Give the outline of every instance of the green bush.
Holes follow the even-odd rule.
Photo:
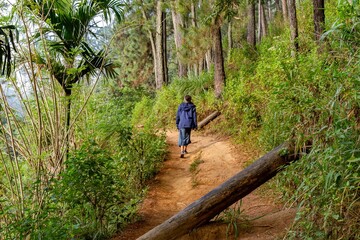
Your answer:
[[[55,185],[53,198],[64,206],[64,217],[73,223],[75,233],[78,237],[95,239],[99,239],[108,236],[116,231],[122,223],[131,221],[136,211],[136,204],[139,198],[134,191],[129,191],[127,184],[127,179],[123,178],[116,162],[107,152],[94,142],[84,142],[80,149],[72,153],[66,163],[66,169],[61,175],[60,179]]]
[[[166,148],[165,135],[157,133],[157,135],[154,131],[138,131],[133,134],[126,147],[122,149],[118,156],[117,156],[120,161],[121,170],[119,173],[126,179],[127,179],[130,185],[131,186],[140,191],[145,187],[146,181],[150,179],[159,171],[163,161],[166,152]]]

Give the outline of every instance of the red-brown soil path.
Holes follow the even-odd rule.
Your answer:
[[[184,158],[180,158],[179,149],[177,145],[177,132],[167,132],[167,140],[169,148],[169,152],[161,170],[150,184],[147,195],[141,205],[139,213],[141,220],[129,226],[112,240],[129,240],[136,239],[154,227],[158,225],[210,191],[243,169],[250,161],[259,157],[257,153],[243,147],[233,145],[230,140],[222,137],[207,136],[199,132],[192,132],[192,142],[187,149],[189,153]],[[214,222],[180,238],[182,240],[194,239],[198,240],[253,239],[280,239],[292,223],[295,215],[295,210],[283,209],[282,205],[274,201],[277,197],[269,188],[260,188],[232,206],[234,214],[240,218],[237,225],[237,238],[235,238],[234,220],[231,224],[221,221]],[[230,219],[231,213],[221,215],[217,218]]]

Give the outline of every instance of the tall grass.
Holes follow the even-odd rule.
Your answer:
[[[21,38],[16,47],[18,52],[15,72],[0,85],[0,231],[0,239],[99,239],[107,237],[121,229],[135,217],[137,206],[144,192],[146,181],[154,175],[160,167],[166,150],[164,136],[158,134],[152,129],[137,129],[132,126],[131,119],[134,104],[145,92],[127,88],[115,89],[112,84],[101,84],[100,74],[96,74],[73,86],[70,128],[66,128],[66,98],[61,87],[53,77],[50,70],[53,66],[46,66],[35,56],[34,49],[44,53],[44,57],[49,58],[44,38],[37,42],[33,42],[32,34],[39,28],[38,18],[29,18],[30,14],[19,8],[19,15]],[[11,97],[5,86],[13,92]]]

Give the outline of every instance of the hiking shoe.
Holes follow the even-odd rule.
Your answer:
[[[181,151],[180,158],[183,158],[185,153],[185,151]]]
[[[185,149],[184,154],[188,154],[188,153]]]

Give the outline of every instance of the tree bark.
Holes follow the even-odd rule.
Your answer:
[[[154,70],[155,80],[156,82],[157,76],[157,53],[156,49],[155,40],[153,33],[151,30],[148,30],[148,35],[151,45],[152,54],[153,58]],[[145,21],[148,21],[148,18],[143,8],[141,10],[143,17]]]
[[[261,27],[262,37],[265,37],[267,34],[267,22],[266,17],[265,8],[261,1],[262,0],[259,0],[260,4],[259,5],[261,17],[260,20],[261,18]]]
[[[216,24],[215,28],[213,32],[214,44],[214,59],[215,69],[214,74],[215,96],[216,98],[220,98],[224,87],[225,85],[225,75],[224,64],[223,51],[222,44],[221,29],[220,24],[216,23]]]
[[[218,112],[220,111],[216,111],[214,112],[204,119],[198,123],[198,129],[200,129],[208,124],[222,113]]]
[[[262,25],[261,17],[262,19],[261,8],[261,0],[258,0],[258,31],[257,42],[259,43],[261,42],[262,34],[262,30],[261,23]]]
[[[177,4],[177,0],[172,2],[172,16],[174,32],[174,37],[178,66],[178,75],[179,77],[183,77],[187,76],[187,69],[186,65],[181,62],[181,56],[180,52],[182,47],[182,35],[181,28],[184,26],[183,21],[181,14],[177,12],[176,8]]]
[[[231,54],[231,51],[233,47],[232,31],[232,23],[229,19],[228,26],[228,33],[227,31],[228,35],[227,33],[228,37],[228,54],[227,58],[229,58]]]
[[[206,52],[205,56],[205,60],[206,66],[207,71],[209,72],[211,68],[211,66],[213,63],[213,58],[212,49],[210,49]]]
[[[248,18],[247,31],[247,40],[248,44],[254,47],[255,47],[256,43],[256,39],[255,22],[255,5],[252,1],[251,3],[249,3],[247,11]]]
[[[281,0],[282,2],[282,9],[283,19],[286,21],[288,21],[288,11],[287,0]]]
[[[279,172],[284,169],[284,166],[300,158],[300,154],[295,154],[295,148],[292,144],[284,143],[271,151],[259,159],[248,167],[231,178],[201,198],[194,202],[178,213],[142,236],[137,240],[170,240],[175,239],[210,221],[214,217],[237,201],[241,199],[272,178]]]
[[[63,167],[63,163],[67,160],[69,156],[70,140],[70,129],[71,111],[71,100],[72,92],[71,88],[67,88],[69,89],[65,89],[66,106],[66,110],[65,129],[65,155],[63,155],[60,159],[58,166],[60,167],[59,171],[61,172]]]
[[[166,14],[164,10],[162,13],[162,20],[163,18],[162,25],[162,53],[163,69],[164,79],[163,84],[164,82],[166,86],[169,82],[168,75],[168,70],[167,61],[168,63],[167,54],[167,36],[166,19]]]
[[[156,85],[156,89],[161,89],[164,84],[166,83],[166,70],[165,72],[166,67],[166,63],[164,57],[165,56],[164,41],[167,39],[164,39],[164,31],[165,12],[162,11],[163,0],[159,0],[158,2],[157,0],[157,8],[156,15],[157,13],[156,22],[156,54],[157,58],[156,65],[156,77],[157,77],[155,81]]]
[[[272,22],[271,21],[273,17],[271,6],[271,0],[267,0],[267,5],[268,19],[267,17],[268,21],[268,22]]]
[[[294,0],[288,0],[289,17],[290,23],[291,39],[295,52],[297,52],[299,50],[298,35],[297,14],[296,16],[296,1]]]
[[[191,21],[193,29],[198,27],[197,18],[196,6],[195,1],[191,1]],[[194,71],[195,75],[200,75],[202,71],[203,67],[202,65],[203,63],[203,59],[200,59],[198,62],[193,64]]]
[[[324,31],[325,21],[325,4],[324,0],[313,0],[314,16],[314,30],[315,40],[316,40],[319,45],[320,43],[320,38]]]

